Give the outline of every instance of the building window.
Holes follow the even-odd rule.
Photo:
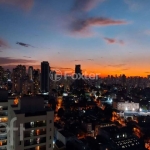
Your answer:
[[[50,130],[51,132],[51,127]]]
[[[51,123],[52,123],[52,120],[48,121]]]
[[[48,146],[51,147],[51,144]]]
[[[50,138],[51,140],[51,135]]]

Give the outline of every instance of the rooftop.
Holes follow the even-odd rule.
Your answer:
[[[59,131],[63,136],[67,138],[68,137],[74,137],[74,134],[71,133],[65,130],[60,130],[62,131]]]
[[[53,111],[50,109],[45,109],[44,111],[32,112],[28,112],[24,113],[24,112],[20,110],[16,110],[14,111],[16,115],[17,114],[25,114],[25,117],[38,116],[42,116],[47,115],[48,110],[49,111]]]

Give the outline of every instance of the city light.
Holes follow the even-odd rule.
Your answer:
[[[124,0],[120,1],[116,4],[113,0],[72,0],[65,1],[59,0],[48,1],[40,0],[0,0],[0,11],[1,15],[0,36],[0,150],[59,150],[118,150],[122,149],[127,150],[150,150],[150,39],[150,23],[149,19],[150,13],[150,0]]]

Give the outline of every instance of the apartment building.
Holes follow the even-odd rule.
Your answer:
[[[13,128],[16,131],[10,131],[9,134],[8,138],[9,144],[9,150],[53,150],[53,136],[54,124],[53,122],[54,118],[54,114],[52,110],[46,109],[44,107],[44,102],[43,98],[39,97],[31,97],[27,96],[20,99],[20,110],[12,110],[11,108],[9,126],[13,123],[11,122],[15,117],[16,119],[13,124]]]
[[[53,136],[54,124],[53,122],[54,118],[54,114],[52,110],[44,108],[44,102],[43,98],[39,97],[23,97],[19,99],[15,97],[9,97],[7,91],[5,90],[0,89],[0,150],[52,150],[53,148]]]
[[[9,117],[8,113],[9,115],[10,106],[12,110],[16,110],[21,108],[19,106],[19,102],[18,98],[14,97],[11,96],[11,97],[8,96],[8,92],[6,90],[2,89],[0,89],[0,150],[7,150],[8,142],[8,137],[7,130]]]
[[[113,103],[113,108],[118,110],[121,111],[138,111],[139,109],[139,103],[130,102],[126,101],[117,101],[119,102],[115,101]]]

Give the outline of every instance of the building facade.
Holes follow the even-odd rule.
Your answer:
[[[139,103],[129,102],[123,102],[125,101],[121,102],[115,102],[114,100],[113,104],[113,108],[118,110],[121,111],[139,111]]]
[[[42,93],[49,92],[50,86],[50,76],[49,78],[50,68],[49,63],[45,61],[44,61],[42,62],[41,63],[41,91]]]
[[[8,142],[9,140],[8,146],[9,150],[53,150],[53,136],[54,124],[53,119],[54,121],[54,115],[53,111],[45,109],[44,108],[44,102],[43,98],[39,97],[31,97],[27,96],[20,99],[20,109],[18,110],[12,110],[11,108],[10,114],[10,118],[8,122],[9,126],[11,126],[11,121],[15,118],[16,118],[14,122],[13,123],[13,128],[17,130],[9,132],[8,137]]]

